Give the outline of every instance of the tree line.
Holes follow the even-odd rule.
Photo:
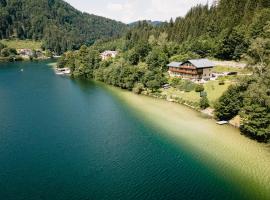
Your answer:
[[[220,98],[215,107],[217,119],[225,120],[229,120],[233,118],[237,115],[241,115],[241,131],[245,134],[252,138],[262,142],[266,142],[270,140],[270,19],[268,23],[264,28],[261,34],[261,36],[253,40],[246,54],[247,59],[254,72],[252,76],[240,79],[238,83],[230,87]]]
[[[195,54],[201,57],[213,57],[224,60],[240,60],[247,51],[252,42],[252,40],[258,37],[261,37],[263,30],[270,18],[270,0],[220,0],[218,6],[202,5],[197,5],[190,10],[185,17],[179,17],[175,20],[171,20],[157,27],[150,25],[146,26],[147,22],[140,22],[135,30],[133,29],[129,31],[129,36],[131,40],[131,44],[136,43],[137,39],[144,40],[149,38],[156,39],[166,34],[169,42],[177,44],[177,50],[178,54]]]

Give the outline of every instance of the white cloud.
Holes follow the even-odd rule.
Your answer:
[[[65,0],[77,8],[83,11],[90,13],[95,14],[114,19],[127,23],[139,20],[147,19],[152,20],[161,20],[163,21],[168,20],[172,17],[173,18],[180,16],[184,16],[191,7],[201,3],[205,5],[208,1],[206,0]]]
[[[109,2],[107,5],[107,14],[110,16],[116,16],[116,20],[117,19],[123,22],[128,23],[133,21],[139,16],[136,16],[139,10],[141,10],[140,7],[140,0],[126,0],[121,3],[113,3]]]
[[[122,11],[124,7],[122,4],[116,3],[108,3],[107,5],[107,9],[110,11]]]

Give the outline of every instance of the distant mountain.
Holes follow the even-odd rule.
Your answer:
[[[144,20],[140,21],[133,22],[129,24],[127,24],[131,27],[133,27],[137,25],[141,22],[147,22],[147,23],[152,25],[155,26],[159,26],[163,24],[164,23],[166,22],[158,21]]]
[[[58,53],[61,53],[67,50],[71,50],[78,49],[83,44],[93,44],[97,39],[101,39],[115,37],[121,35],[126,29],[128,26],[122,23],[102,17],[80,12],[67,3],[61,0],[0,0],[0,39],[9,38],[29,39],[36,40],[42,40],[45,48],[50,49]]]

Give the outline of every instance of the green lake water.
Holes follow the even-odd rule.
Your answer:
[[[214,172],[212,168],[202,163],[179,145],[161,136],[164,132],[139,116],[126,102],[121,100],[109,90],[104,87],[92,82],[71,80],[67,77],[56,76],[46,62],[23,62],[19,63],[0,63],[0,199],[7,200],[125,200],[133,199],[146,200],[170,200],[191,199],[195,200],[226,199],[248,199],[248,195],[242,195],[247,192],[237,185]]]

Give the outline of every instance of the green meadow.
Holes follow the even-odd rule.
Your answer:
[[[10,48],[19,49],[41,49],[42,42],[41,41],[25,40],[21,40],[16,39],[12,40],[0,40],[0,43],[2,43],[8,47]]]

